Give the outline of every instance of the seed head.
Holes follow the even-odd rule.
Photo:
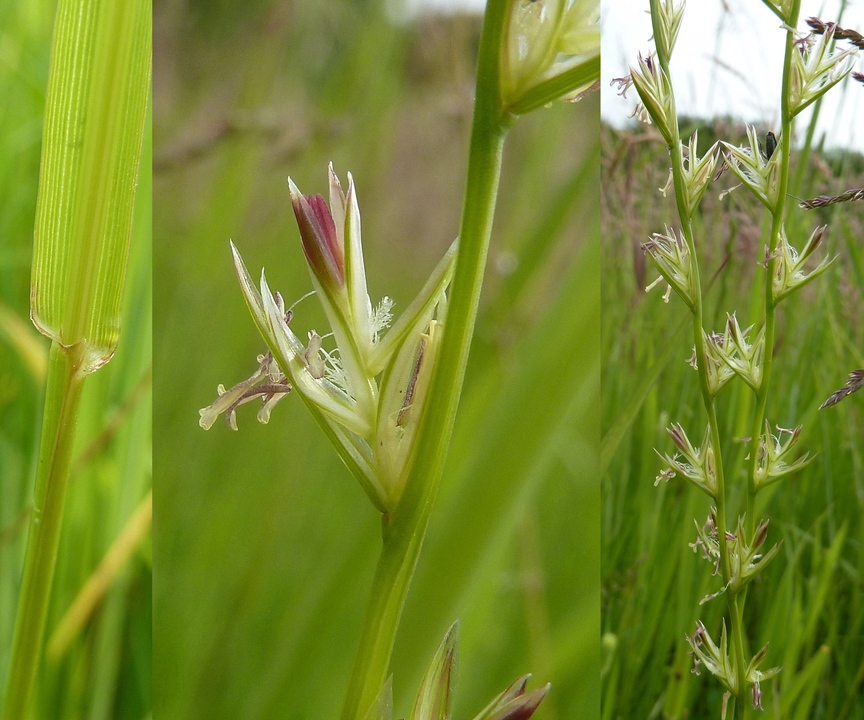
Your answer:
[[[849,374],[849,378],[844,386],[833,393],[820,407],[820,409],[835,405],[847,396],[861,389],[864,385],[864,369],[858,369]]]

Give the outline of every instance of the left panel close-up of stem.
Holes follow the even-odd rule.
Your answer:
[[[150,716],[151,630],[150,493],[151,477],[151,152],[149,110],[151,63],[151,5],[149,1],[61,0],[54,2],[4,3],[0,11],[0,300],[0,679],[0,716],[6,720],[63,720],[67,718],[140,718]]]

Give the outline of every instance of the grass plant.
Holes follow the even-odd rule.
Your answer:
[[[539,113],[534,132],[529,118],[512,132],[518,148],[545,137],[517,163],[547,181],[534,190],[516,171],[505,192],[507,218],[525,217],[510,229],[517,264],[501,274],[479,326],[481,365],[466,365],[467,341],[474,323],[491,222],[506,112],[498,82],[500,39],[510,3],[491,3],[481,53],[479,104],[468,170],[469,194],[438,366],[412,470],[395,507],[384,500],[384,550],[370,608],[355,670],[349,674],[353,644],[362,620],[356,600],[370,592],[368,575],[380,542],[374,518],[353,508],[357,496],[343,498],[345,473],[290,403],[283,400],[264,431],[248,421],[236,437],[191,435],[185,428],[226,368],[243,355],[210,342],[207,378],[182,414],[166,404],[164,431],[172,433],[172,467],[181,457],[197,458],[182,468],[184,494],[192,481],[210,514],[193,522],[202,537],[188,550],[188,502],[180,490],[156,499],[157,513],[171,530],[157,537],[157,558],[168,574],[157,580],[157,627],[177,628],[157,642],[157,693],[166,713],[186,717],[264,717],[290,705],[300,718],[336,715],[341,687],[351,686],[344,717],[363,717],[393,667],[396,708],[415,695],[422,669],[456,614],[463,617],[463,682],[455,712],[469,717],[525,670],[526,642],[561,684],[559,699],[544,712],[566,716],[593,701],[576,691],[578,662],[591,663],[590,626],[574,598],[592,594],[573,590],[573,575],[535,567],[551,546],[545,521],[538,531],[529,506],[574,492],[579,483],[561,483],[562,448],[581,455],[585,446],[572,446],[573,423],[591,428],[585,413],[597,388],[590,353],[563,368],[557,381],[541,388],[524,381],[536,371],[537,346],[563,347],[564,339],[591,336],[591,314],[574,315],[570,302],[597,291],[585,278],[598,259],[585,243],[575,255],[562,234],[591,193],[592,147],[581,147],[576,164],[555,170],[555,146],[575,125],[572,106]],[[262,67],[316,25],[317,12],[298,19],[247,63],[254,80],[234,102],[259,119],[264,98],[290,97],[283,123],[305,137],[320,127],[327,141],[300,143],[290,167],[293,179],[319,178],[327,160],[357,169],[355,181],[362,195],[365,248],[370,295],[389,285],[399,308],[408,307],[401,284],[422,287],[424,276],[381,267],[381,252],[434,266],[442,250],[430,252],[427,238],[449,244],[458,228],[445,220],[461,199],[435,176],[444,171],[433,147],[465,146],[466,134],[443,144],[425,136],[436,124],[419,119],[437,105],[441,90],[403,74],[416,71],[411,27],[396,28],[377,4],[364,9],[349,5],[333,17],[349,34],[323,34],[337,44],[324,60],[339,89],[323,87],[311,77],[262,73]],[[177,140],[162,164],[163,192],[194,199],[207,214],[193,212],[196,244],[231,235],[249,267],[260,267],[263,251],[253,244],[282,235],[286,217],[285,164],[261,157],[274,140],[254,131],[230,130],[193,162],[177,128],[183,105],[173,101],[161,127]],[[407,592],[435,493],[466,366],[465,425],[453,429],[454,447],[424,551],[436,562],[419,562],[414,590]],[[174,311],[156,316],[185,318],[215,295],[185,281],[162,296]],[[289,280],[267,251],[268,286],[308,288],[298,247],[279,239],[289,257]],[[210,606],[190,628],[181,626],[182,601],[194,585],[215,573],[234,580],[197,596]],[[220,301],[219,316],[227,318],[220,342],[260,349],[261,340],[241,333],[249,320],[227,312]],[[523,592],[497,587],[508,567],[532,597],[534,634],[521,628]],[[219,298],[236,293],[224,255],[204,269]],[[318,324],[312,299],[295,306],[292,327],[297,334]],[[524,441],[501,457],[502,439],[513,433],[514,423],[527,430]],[[537,550],[515,558],[512,552],[519,527]],[[352,82],[375,76],[375,94],[351,95]],[[197,679],[183,692],[171,691],[170,680],[178,671]],[[279,630],[250,656],[248,650],[274,618]],[[501,653],[485,673],[472,673],[479,651],[490,661],[497,647]],[[447,153],[446,178],[460,176],[459,153]],[[463,104],[452,128],[464,133],[471,106]],[[335,113],[352,128],[344,136],[327,127]],[[235,563],[223,552],[201,552],[211,542],[246,559]],[[208,168],[207,201],[192,179]],[[225,607],[235,607],[231,629],[219,630]],[[549,631],[569,617],[571,628],[550,640]],[[225,78],[208,74],[207,88],[225,88]],[[404,620],[390,661],[397,622],[407,597]],[[160,267],[193,267],[166,255]],[[497,607],[507,609],[498,624],[485,617]],[[253,174],[254,195],[236,195]],[[410,251],[405,244],[405,227],[417,228]],[[266,683],[245,683],[267,666]],[[179,324],[172,320],[167,336],[180,340]],[[502,330],[518,333],[500,350]],[[452,55],[455,70],[472,55]],[[207,691],[221,677],[220,698]],[[262,541],[274,556],[270,563],[261,555]],[[311,109],[306,123],[297,119],[303,106]],[[224,653],[224,642],[247,651]],[[549,591],[555,601],[534,602]],[[291,427],[288,444],[277,437]],[[224,444],[242,461],[229,459]],[[390,144],[404,141],[410,152]]]
[[[764,708],[775,717],[857,717],[853,700],[858,682],[845,683],[861,666],[848,628],[857,624],[859,545],[847,533],[860,534],[856,511],[841,504],[855,499],[860,481],[860,418],[853,411],[842,419],[817,416],[827,368],[838,365],[836,326],[845,313],[834,301],[850,287],[855,299],[857,222],[834,222],[830,237],[854,249],[829,268],[815,259],[797,277],[839,272],[841,282],[786,291],[793,274],[783,264],[804,259],[784,250],[785,237],[815,240],[813,222],[786,193],[803,198],[820,182],[842,183],[861,174],[851,157],[820,178],[814,171],[811,141],[794,154],[792,117],[813,98],[805,88],[828,89],[819,79],[809,86],[801,60],[821,52],[819,37],[807,46],[788,33],[780,130],[774,152],[750,130],[745,151],[726,144],[723,159],[745,184],[761,186],[761,205],[733,195],[719,202],[705,186],[717,175],[708,160],[721,157],[713,139],[744,130],[717,123],[709,126],[676,116],[668,61],[683,6],[651,3],[657,54],[642,60],[633,75],[646,109],[661,132],[610,144],[604,183],[609,235],[633,238],[670,218],[647,204],[654,178],[645,183],[632,181],[637,167],[658,167],[655,147],[669,145],[678,226],[642,244],[647,256],[691,311],[692,329],[648,300],[604,307],[604,326],[628,328],[622,336],[604,334],[604,418],[603,463],[608,475],[604,505],[604,648],[604,717],[745,717],[746,707],[762,705],[762,693],[772,688]],[[691,493],[662,483],[658,491],[639,484],[657,463],[652,448],[659,447],[667,467],[660,479],[680,473],[710,496],[712,510]],[[616,277],[607,266],[645,288],[650,278],[643,257],[604,256],[604,279]],[[808,465],[796,447],[778,464],[776,456],[797,442],[811,450],[818,436],[824,451]],[[715,563],[716,577],[696,573],[688,544]],[[704,684],[689,672],[695,659],[704,664],[722,685]],[[783,543],[770,550],[760,518],[772,516],[771,535],[780,524]],[[790,26],[797,25],[797,4],[772,7]],[[642,367],[638,384],[619,378],[610,368]],[[779,674],[757,669],[770,640],[770,664],[783,667]],[[659,433],[674,420],[669,432],[680,454],[667,451]],[[680,362],[694,344],[698,375]],[[697,128],[704,145],[681,145]],[[697,541],[692,543],[693,519],[708,514],[709,524],[697,523]],[[776,424],[796,431],[766,430],[765,417]],[[652,512],[629,523],[641,506]],[[735,375],[745,380],[718,392]],[[610,279],[610,297],[624,290]],[[705,191],[701,216],[693,210]],[[851,333],[861,333],[852,311]],[[800,172],[790,172],[792,157]]]
[[[146,373],[149,348],[148,223],[139,221],[133,263],[128,261],[146,116],[150,71],[150,6],[142,2],[121,8],[93,2],[62,2],[58,5],[48,74],[48,33],[53,7],[38,4],[3,9],[4,90],[3,147],[7,154],[26,158],[3,166],[14,170],[2,180],[10,218],[3,238],[4,344],[2,349],[5,388],[2,466],[3,571],[4,579],[2,666],[5,692],[0,701],[0,715],[11,720],[47,717],[141,717],[150,709],[147,684],[120,688],[149,672],[149,580],[127,567],[149,525],[146,521],[120,532],[149,483],[149,413],[139,391],[120,417],[107,399],[136,388],[129,375]],[[139,336],[122,351],[119,371],[85,389],[84,378],[107,363],[117,350],[120,325],[125,321]],[[20,318],[29,285],[30,316],[38,329],[52,340],[49,351]],[[117,533],[126,539],[102,563],[98,582],[91,576]],[[138,628],[138,651],[126,655],[125,629]],[[128,264],[136,297],[133,303],[122,303]],[[138,581],[138,609],[130,608],[132,577]],[[40,438],[36,417],[45,383]],[[46,630],[52,635],[49,655],[43,660]],[[149,196],[138,205],[149,215]],[[28,249],[34,238],[32,276]],[[13,181],[18,191],[5,193]],[[34,160],[41,154],[41,172]]]

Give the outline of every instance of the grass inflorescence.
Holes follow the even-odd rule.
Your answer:
[[[802,149],[788,147],[794,113],[816,99],[807,94],[815,87],[794,55],[817,45],[793,44],[787,41],[788,106],[784,104],[782,131],[775,136],[730,125],[675,118],[664,50],[641,65],[640,95],[660,132],[605,133],[604,232],[613,239],[604,260],[604,297],[630,299],[604,305],[604,419],[603,463],[608,472],[604,514],[604,626],[608,656],[604,671],[604,718],[650,715],[743,717],[747,706],[763,706],[783,717],[853,717],[858,662],[847,627],[856,625],[861,593],[856,584],[857,533],[860,415],[855,408],[842,418],[820,415],[818,408],[860,334],[860,252],[854,240],[860,222],[839,215],[816,217],[794,208],[791,197],[812,197],[814,188],[854,186],[861,178],[854,157],[845,157],[840,169],[829,169],[807,142]],[[701,213],[692,212],[694,146],[677,157],[673,146],[699,129],[699,158],[716,153],[715,137],[732,137],[745,151],[726,145],[721,162],[737,164],[737,180],[720,179],[705,192]],[[640,292],[655,277],[651,260],[692,312],[693,325]],[[646,255],[623,251],[669,222],[676,205],[683,239],[641,243]],[[667,467],[660,480],[682,474],[711,499],[662,482],[654,492],[646,478],[657,474],[656,446]],[[653,198],[669,171],[662,144],[672,144],[674,196],[661,205]],[[822,222],[830,219],[831,255],[825,260],[824,244],[804,270],[795,265],[823,240]],[[656,39],[675,35],[658,29],[658,15],[671,19],[670,4],[652,3]],[[734,182],[750,186],[757,198],[742,197],[743,187],[719,201],[717,194]],[[712,562],[708,573],[697,571],[691,549]],[[802,287],[812,269],[841,278],[825,284],[825,275]],[[720,679],[706,682],[689,673],[696,658],[696,669]],[[796,237],[801,256],[786,250],[786,237]],[[681,362],[695,346],[695,372]],[[668,253],[682,245],[688,252]],[[827,266],[839,249],[840,259]]]

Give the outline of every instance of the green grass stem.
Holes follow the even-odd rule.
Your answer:
[[[49,599],[57,553],[76,422],[84,376],[79,373],[83,359],[83,347],[77,346],[67,350],[52,342],[49,359],[45,408],[33,506],[30,522],[27,551],[14,638],[4,717],[8,720],[28,720],[29,706],[40,658]]]
[[[384,517],[383,545],[342,716],[343,720],[361,720],[379,693],[386,679],[396,633],[412,576],[415,569],[442,474],[461,392],[478,306],[493,222],[507,123],[502,113],[499,89],[499,58],[508,1],[493,0],[487,4],[480,43],[474,116],[471,134],[464,206],[460,228],[460,242],[440,357],[429,396],[430,401],[418,432],[420,439],[402,499],[390,518]]]

